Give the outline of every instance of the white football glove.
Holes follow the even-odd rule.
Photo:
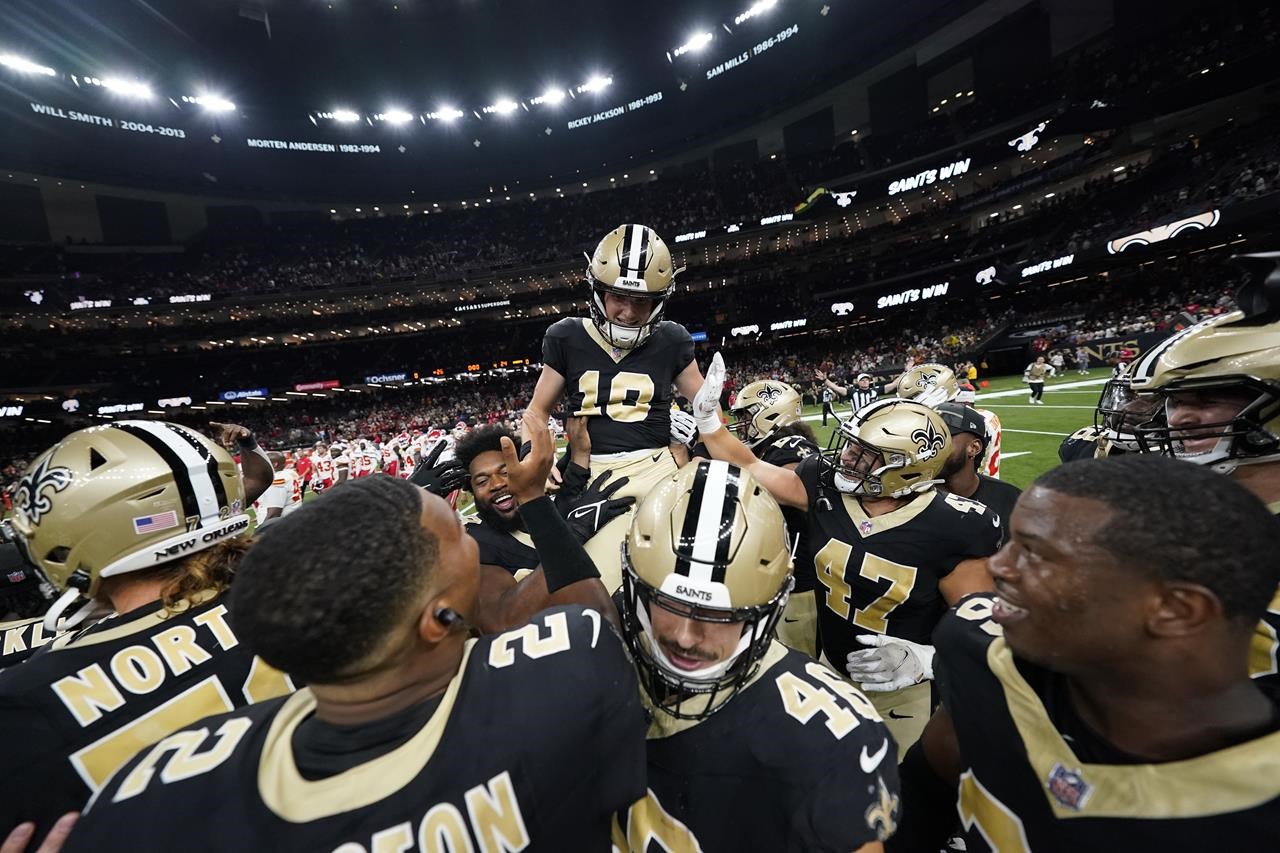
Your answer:
[[[933,679],[933,659],[935,651],[934,646],[918,644],[899,638],[882,635],[860,635],[855,638],[860,643],[871,648],[852,652],[847,655],[846,670],[852,679],[860,683],[863,690],[869,692],[891,692]]]
[[[697,430],[697,423],[692,415],[680,410],[671,410],[670,433],[671,442],[688,446],[692,446]]]
[[[698,430],[705,435],[712,433],[722,428],[719,412],[719,402],[723,389],[726,373],[722,355],[715,353],[709,366],[702,385],[692,401],[693,414]]]

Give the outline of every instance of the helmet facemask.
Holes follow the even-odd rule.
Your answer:
[[[751,681],[773,639],[775,628],[794,583],[793,576],[788,578],[773,600],[760,605],[731,609],[701,607],[651,586],[641,579],[628,559],[625,542],[622,549],[623,569],[622,611],[623,633],[637,669],[641,685],[654,705],[670,716],[685,720],[705,719],[719,710]],[[682,670],[671,663],[656,635],[651,618],[652,608],[660,608],[682,618],[721,624],[741,624],[742,632],[736,648],[728,658],[693,671]],[[681,577],[671,574],[669,581]]]
[[[1219,473],[1230,474],[1238,466],[1280,460],[1280,436],[1267,426],[1280,418],[1280,392],[1265,381],[1249,377],[1223,377],[1210,384],[1178,384],[1166,386],[1156,396],[1163,401],[1151,418],[1134,429],[1135,439],[1141,451],[1159,453],[1197,464],[1210,466]],[[1174,395],[1196,391],[1211,391],[1242,390],[1242,408],[1230,419],[1175,427],[1170,425],[1170,416],[1174,407]],[[1197,451],[1187,451],[1186,443],[1212,438],[1218,439],[1213,447]]]

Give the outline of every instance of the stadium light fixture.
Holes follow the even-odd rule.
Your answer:
[[[150,99],[155,96],[150,87],[142,83],[115,77],[109,77],[101,79],[94,78],[98,85],[120,95],[146,100]]]
[[[611,85],[613,81],[611,76],[592,75],[585,83],[577,87],[578,93],[599,92]]]
[[[41,65],[25,58],[11,54],[0,54],[0,65],[15,71],[26,73],[40,74],[46,76],[57,76],[53,68]]]
[[[485,114],[493,114],[506,115],[515,111],[519,105],[515,102],[508,98],[501,98],[493,104],[484,107],[482,110]]]
[[[541,95],[537,97],[530,99],[529,103],[535,105],[540,105],[544,104],[553,105],[557,104],[563,101],[566,96],[564,89],[554,88],[550,88]]]
[[[322,114],[323,117],[331,118],[335,121],[343,123],[353,123],[359,121],[360,115],[352,110],[344,109],[336,109],[327,115]]]
[[[466,115],[463,111],[451,106],[444,106],[433,112],[428,113],[426,117],[433,120],[439,120],[451,122]]]
[[[739,25],[752,18],[757,17],[774,8],[777,4],[778,0],[758,0],[745,11],[735,17],[734,21],[735,25]]]
[[[673,57],[678,57],[687,53],[700,51],[706,47],[713,39],[713,33],[709,31],[705,31],[696,34],[691,37],[683,44],[675,48],[672,52]]]
[[[210,112],[219,113],[235,111],[236,106],[232,101],[220,96],[207,94],[198,96],[182,96],[183,102],[198,105]]]
[[[413,121],[414,116],[410,113],[401,109],[393,108],[375,116],[376,119],[392,124],[399,125]]]

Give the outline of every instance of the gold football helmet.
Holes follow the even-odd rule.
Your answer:
[[[1155,346],[1134,363],[1129,376],[1133,390],[1140,394],[1156,394],[1164,405],[1155,418],[1135,428],[1136,438],[1144,452],[1159,452],[1211,467],[1222,473],[1231,473],[1237,466],[1280,460],[1280,321],[1271,316],[1248,317],[1240,310],[1198,323]],[[1239,403],[1239,410],[1226,420],[1171,423],[1174,395],[1197,394],[1206,400]],[[1184,445],[1210,438],[1219,439],[1213,448],[1192,452]]]
[[[727,426],[741,441],[753,447],[768,437],[776,430],[799,420],[802,412],[802,401],[800,395],[788,384],[771,380],[758,380],[747,385],[739,391],[730,407],[731,422]]]
[[[952,440],[946,424],[933,409],[914,401],[888,399],[875,401],[841,422],[823,458],[833,486],[840,492],[871,497],[904,497],[927,490],[942,481],[939,475],[950,455]]]
[[[1160,407],[1160,400],[1154,395],[1137,393],[1132,386],[1130,372],[1131,365],[1121,365],[1118,375],[1104,383],[1095,411],[1094,426],[1098,434],[1099,457],[1126,452],[1136,452],[1140,450],[1134,430],[1141,424],[1148,422]]]
[[[45,617],[49,628],[81,596],[92,600],[103,578],[158,567],[249,531],[241,477],[230,454],[206,437],[184,426],[151,421],[122,421],[76,431],[36,458],[13,489],[15,511],[11,526],[26,558],[64,594]],[[84,618],[88,608],[82,608],[61,627],[69,627]]]
[[[644,344],[660,322],[666,301],[674,289],[674,278],[683,270],[674,268],[670,250],[654,230],[642,225],[627,224],[614,229],[601,240],[592,256],[588,258],[587,279],[592,289],[590,308],[592,321],[605,339],[617,349],[631,349]],[[610,322],[605,309],[604,298],[607,293],[629,297],[650,298],[653,306],[647,320],[637,328]]]
[[[954,400],[961,390],[953,370],[941,364],[933,363],[926,363],[915,366],[901,377],[897,389],[897,396],[902,399],[915,401],[931,408],[941,403]]]
[[[641,683],[655,705],[679,719],[700,719],[711,715],[749,682],[770,645],[776,625],[793,587],[791,555],[782,514],[776,502],[745,470],[725,462],[701,459],[691,462],[648,494],[640,504],[622,547],[623,575],[622,619],[624,636],[635,660]],[[682,617],[705,622],[742,624],[741,638],[733,654],[725,660],[691,671],[673,666],[656,637],[651,622],[652,608],[661,608]]]

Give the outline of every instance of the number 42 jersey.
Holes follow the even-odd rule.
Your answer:
[[[595,610],[569,607],[546,610],[522,628],[466,643],[460,666],[432,713],[401,742],[389,741],[340,772],[309,779],[296,758],[296,733],[316,708],[311,690],[202,721],[144,751],[112,778],[79,822],[65,851],[274,851],[534,851],[609,850],[612,813],[644,794],[644,719],[636,676],[613,629]]]

